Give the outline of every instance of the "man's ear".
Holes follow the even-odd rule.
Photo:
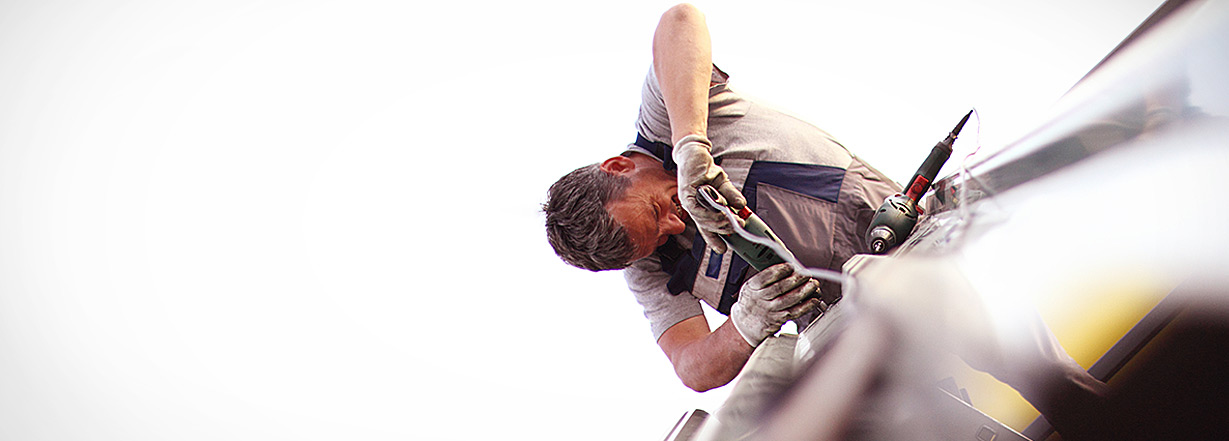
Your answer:
[[[632,159],[622,156],[616,156],[603,161],[598,167],[605,172],[614,175],[628,174],[635,170],[637,164]]]

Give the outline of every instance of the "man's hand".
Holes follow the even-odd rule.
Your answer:
[[[710,249],[720,254],[725,253],[727,246],[718,234],[733,234],[734,230],[729,221],[722,213],[706,208],[700,200],[697,188],[703,185],[713,185],[733,209],[738,210],[746,205],[745,198],[729,180],[723,169],[715,164],[711,155],[711,142],[703,136],[689,135],[679,140],[673,148],[673,157],[678,165],[678,191],[681,204],[695,222],[700,233]]]
[[[755,275],[742,285],[738,301],[731,309],[730,319],[741,336],[753,347],[757,346],[766,338],[776,333],[785,322],[798,317],[817,307],[819,303],[818,298],[807,298],[818,291],[819,282],[806,276],[793,274],[793,269],[787,264],[783,263],[769,267]]]

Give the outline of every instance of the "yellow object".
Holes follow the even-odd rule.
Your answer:
[[[1145,271],[1128,274],[1104,274],[1094,277],[1087,275],[1079,280],[1055,284],[1060,287],[1035,296],[1038,312],[1070,356],[1086,369],[1092,365],[1175,288],[1178,282],[1150,278]],[[1020,432],[1040,414],[1013,389],[990,376],[962,365],[955,377],[959,387],[967,389],[973,406]]]

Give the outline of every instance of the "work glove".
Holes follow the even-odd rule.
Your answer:
[[[764,339],[776,333],[785,322],[798,317],[818,307],[819,298],[807,298],[819,292],[819,282],[808,277],[794,273],[793,268],[786,263],[781,263],[767,268],[753,276],[742,285],[737,303],[732,306],[730,317],[739,333],[752,347],[758,346]]]
[[[711,185],[722,195],[733,210],[737,211],[746,206],[746,200],[730,181],[722,168],[714,164],[711,154],[712,144],[706,137],[692,134],[682,138],[673,148],[672,156],[678,167],[678,192],[680,203],[694,221],[698,230],[710,249],[719,254],[724,254],[727,248],[726,243],[718,236],[733,234],[734,230],[729,221],[724,214],[705,207],[698,193],[698,186]]]

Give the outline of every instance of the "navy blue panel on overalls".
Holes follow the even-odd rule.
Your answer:
[[[693,289],[703,251],[707,248],[700,234],[695,236],[690,252],[684,249],[673,236],[668,239],[666,243],[656,249],[661,261],[663,271],[671,275],[667,284],[667,289],[670,294],[677,295],[683,292],[689,292]],[[651,141],[638,134],[634,144],[648,151],[663,162],[663,167],[668,171],[673,171],[677,169],[677,165],[672,158],[672,146],[664,143]],[[718,258],[718,271],[720,262]]]
[[[742,191],[749,207],[756,207],[758,184],[764,183],[834,203],[837,202],[845,170],[838,167],[771,161],[757,161],[752,164]],[[733,257],[717,310],[727,316],[736,299],[746,272],[749,267],[745,260],[732,253],[728,253]]]
[[[666,143],[651,141],[644,137],[638,133],[634,144],[648,151],[654,156],[663,162],[663,168],[668,171],[676,171],[677,165],[672,158],[672,146]]]

